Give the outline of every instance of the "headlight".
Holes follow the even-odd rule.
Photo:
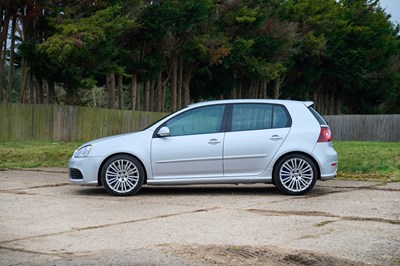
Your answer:
[[[87,157],[90,151],[91,151],[92,145],[87,145],[75,151],[74,156],[76,158],[82,158]]]

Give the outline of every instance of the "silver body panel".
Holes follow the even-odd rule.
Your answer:
[[[276,100],[225,100],[194,104],[165,118],[143,131],[94,140],[81,146],[92,145],[92,148],[87,157],[81,158],[72,157],[69,162],[69,168],[77,169],[82,173],[83,179],[69,179],[72,183],[83,185],[99,185],[99,177],[102,165],[110,156],[117,154],[128,154],[134,156],[143,164],[146,174],[148,185],[153,185],[237,183],[268,183],[272,182],[273,169],[276,162],[284,155],[292,152],[303,153],[313,158],[318,166],[321,180],[326,180],[336,176],[338,157],[331,143],[317,143],[320,130],[320,125],[307,108],[311,103],[307,102]],[[256,103],[277,104],[285,106],[291,118],[292,123],[290,127],[255,130],[236,131],[180,136],[157,137],[155,133],[165,122],[178,115],[193,109],[211,105],[226,105],[238,103]]]

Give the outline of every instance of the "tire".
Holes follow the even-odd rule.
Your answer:
[[[144,181],[144,170],[142,164],[138,160],[131,156],[127,155],[116,155],[109,158],[104,164],[101,171],[101,180],[106,190],[111,194],[117,196],[128,196],[136,194],[142,186]]]
[[[274,173],[273,175],[275,184],[282,193],[290,195],[303,195],[310,191],[314,186],[316,182],[318,173],[317,168],[314,162],[308,157],[304,155],[300,154],[291,154],[286,156],[285,156],[278,161],[274,169]]]

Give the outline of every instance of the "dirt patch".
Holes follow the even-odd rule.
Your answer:
[[[278,216],[315,216],[331,218],[337,218],[341,220],[342,221],[361,221],[378,222],[391,224],[400,225],[400,220],[394,220],[382,218],[365,217],[345,216],[336,215],[324,212],[316,211],[284,211],[266,210],[252,209],[248,209],[249,212],[257,213],[257,214],[269,216],[271,215]],[[331,223],[336,221],[331,220],[330,223]]]
[[[195,263],[210,265],[274,265],[279,266],[284,265],[288,266],[295,265],[310,265],[315,266],[322,265],[326,266],[333,265],[367,265],[359,262],[356,263],[352,261],[324,254],[311,253],[311,252],[294,250],[292,251],[284,250],[274,247],[231,246],[206,245],[189,245],[183,246],[169,244],[161,246],[165,252],[172,253],[176,256],[182,257]]]

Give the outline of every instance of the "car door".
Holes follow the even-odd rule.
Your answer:
[[[151,148],[151,155],[153,175],[154,179],[185,179],[205,177],[223,177],[222,154],[224,136],[224,132],[221,132],[221,127],[224,115],[225,105],[214,105],[201,107],[189,110],[172,118],[162,125],[157,129],[170,130],[168,136],[161,137],[156,134],[153,138]]]
[[[260,104],[234,104],[232,107],[232,117],[228,127],[230,130],[225,134],[224,151],[224,177],[245,176],[253,176],[262,174],[277,151],[282,144],[290,130],[291,121],[285,107],[280,105],[266,104]]]

